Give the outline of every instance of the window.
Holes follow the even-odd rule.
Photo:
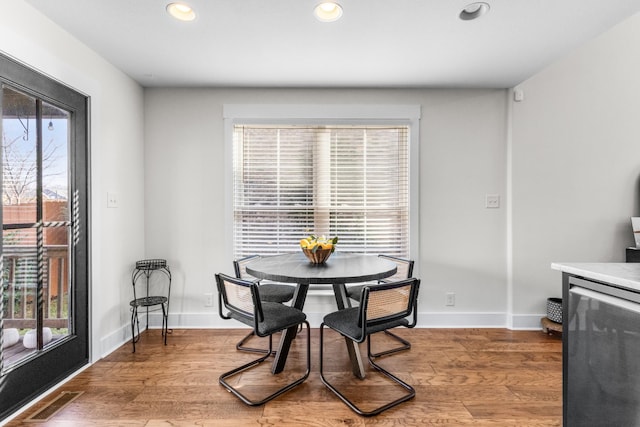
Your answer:
[[[411,208],[410,138],[412,130],[410,121],[361,119],[340,123],[334,119],[312,118],[304,122],[293,120],[286,124],[278,120],[237,120],[231,125],[232,141],[232,230],[233,254],[235,258],[255,253],[266,255],[299,250],[299,239],[310,234],[340,236],[339,250],[376,254],[383,253],[406,257],[411,254]]]

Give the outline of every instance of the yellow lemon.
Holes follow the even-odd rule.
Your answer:
[[[320,244],[322,249],[331,249],[333,248],[333,244],[330,242],[325,242]]]
[[[308,240],[306,239],[302,239],[301,238],[300,243],[301,248],[307,248],[309,245],[310,244]]]

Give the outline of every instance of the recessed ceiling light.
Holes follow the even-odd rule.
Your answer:
[[[341,17],[343,13],[343,9],[339,4],[332,1],[326,1],[317,5],[314,10],[314,14],[319,21],[326,22],[332,22],[337,20]]]
[[[169,3],[166,8],[167,12],[175,18],[182,21],[191,21],[195,19],[196,15],[194,11],[191,7],[186,4],[182,3]]]
[[[472,20],[476,19],[485,14],[489,11],[490,7],[488,3],[482,2],[476,2],[468,5],[459,13],[459,18],[463,20]]]

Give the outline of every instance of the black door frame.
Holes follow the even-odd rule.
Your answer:
[[[72,292],[70,306],[73,322],[69,336],[64,338],[61,343],[47,348],[37,356],[13,367],[0,377],[0,422],[4,419],[35,398],[89,362],[89,291],[90,287],[89,180],[89,98],[65,85],[6,56],[0,54],[0,84],[6,84],[24,93],[70,112],[70,147],[69,151],[71,184],[69,195],[72,200],[72,238],[70,255]],[[0,256],[2,252],[2,239],[0,239]],[[0,220],[3,215],[0,209]],[[0,102],[0,117],[2,107]]]

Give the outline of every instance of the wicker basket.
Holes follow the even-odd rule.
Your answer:
[[[310,261],[311,263],[316,264],[321,264],[327,261],[330,256],[332,252],[332,249],[318,249],[314,252],[313,250],[307,249],[301,249],[305,255]]]
[[[562,323],[562,298],[547,298],[547,318],[552,321],[556,323]]]

